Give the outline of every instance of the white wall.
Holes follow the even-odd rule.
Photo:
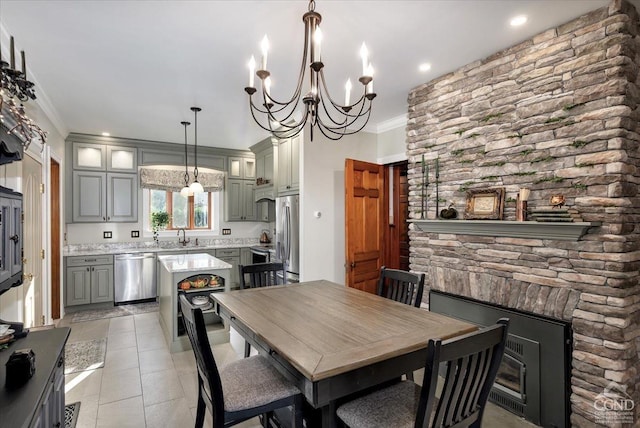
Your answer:
[[[386,164],[406,160],[406,130],[404,125],[396,128],[377,134],[377,162],[381,164]]]
[[[349,158],[371,162],[377,162],[376,134],[361,132],[352,136],[347,136],[338,141],[332,141],[325,138],[317,131],[313,142],[309,141],[308,132],[304,137],[304,142],[301,149],[300,247],[301,281],[324,279],[343,284],[345,283],[345,272],[344,268],[345,256],[344,171],[345,159]],[[316,211],[321,213],[320,219],[313,216]]]

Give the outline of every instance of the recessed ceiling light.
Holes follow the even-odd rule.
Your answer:
[[[524,15],[520,15],[511,19],[510,24],[510,25],[515,27],[520,26],[526,23],[528,18]]]
[[[430,70],[431,68],[431,64],[427,63],[423,63],[419,65],[419,70],[422,72],[426,72]]]
[[[111,136],[110,135],[110,133],[108,132],[102,132],[101,135],[107,137]]]

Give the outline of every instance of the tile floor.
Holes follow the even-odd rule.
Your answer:
[[[72,327],[68,343],[107,337],[106,361],[103,368],[66,375],[66,403],[80,401],[81,405],[77,428],[100,428],[117,427],[148,428],[175,427],[186,428],[194,425],[197,399],[197,380],[194,357],[192,351],[170,354],[158,320],[158,312],[71,324],[65,317],[59,325]],[[536,427],[494,405],[490,405],[485,414],[484,426],[495,428]],[[231,343],[213,346],[214,355],[218,364],[222,365],[242,357],[244,340],[232,330]],[[260,426],[259,421],[255,419],[236,426],[243,428],[256,428]],[[210,416],[206,417],[204,426],[211,426]],[[415,379],[422,378],[417,373]]]

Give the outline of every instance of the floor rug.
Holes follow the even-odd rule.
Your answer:
[[[81,402],[76,402],[65,406],[64,417],[64,428],[75,428],[78,418]]]
[[[71,343],[67,343],[65,347],[65,374],[69,374],[87,370],[91,370],[104,367],[107,343],[107,338]]]
[[[115,306],[111,308],[81,311],[73,314],[72,323],[82,322],[131,315],[153,312],[157,312],[159,309],[159,304],[156,302],[150,302],[148,303],[142,303],[136,304]]]

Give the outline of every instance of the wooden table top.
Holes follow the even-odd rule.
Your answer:
[[[426,348],[429,339],[434,338],[446,339],[477,330],[478,326],[327,281],[312,281],[298,284],[241,290],[214,294],[213,298],[234,317],[245,325],[272,349],[288,361],[309,380],[317,381],[414,351]]]

